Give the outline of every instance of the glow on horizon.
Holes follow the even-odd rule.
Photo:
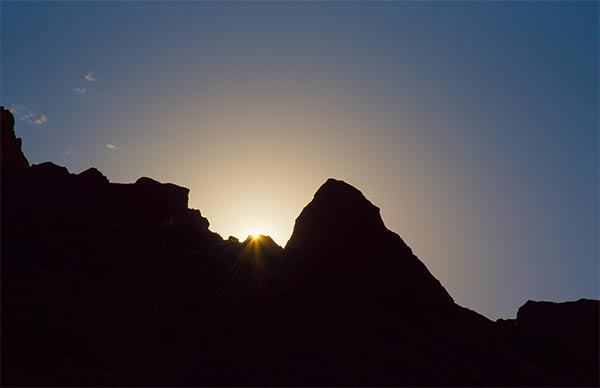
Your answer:
[[[598,296],[598,62],[598,2],[490,2],[347,2],[343,3],[81,2],[2,2],[2,105],[46,115],[43,126],[17,119],[17,132],[30,163],[53,161],[78,173],[94,165],[113,182],[131,183],[143,175],[190,188],[189,206],[200,210],[214,232],[243,239],[259,231],[285,246],[297,217],[328,177],[341,179],[356,187],[378,207],[387,227],[400,235],[459,303],[491,317],[511,317],[526,299],[564,300]]]

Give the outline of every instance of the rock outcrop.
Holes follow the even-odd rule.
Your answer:
[[[21,171],[28,168],[29,164],[21,149],[22,145],[21,139],[16,137],[14,130],[15,119],[12,113],[3,107],[0,107],[0,149],[2,172],[16,170]]]
[[[109,182],[108,178],[101,173],[100,171],[93,167],[92,167],[82,172],[77,175],[80,182],[84,182],[82,184],[89,186],[102,186],[108,184]]]
[[[541,365],[552,368],[560,373],[563,381],[569,381],[572,385],[581,386],[597,386],[600,363],[600,301],[594,300],[581,299],[577,301],[558,303],[544,301],[540,302],[529,301],[519,308],[516,319],[511,332],[514,340],[522,351],[535,355]]]
[[[341,293],[351,296],[357,303],[360,299],[368,306],[378,303],[406,308],[423,309],[430,305],[452,305],[453,300],[437,279],[432,276],[425,266],[399,236],[386,228],[380,215],[379,209],[366,199],[360,191],[345,182],[334,179],[330,179],[318,189],[313,199],[303,210],[296,221],[293,233],[285,249],[291,255],[289,262],[295,264],[294,276],[304,276],[313,286],[328,290],[336,289]]]

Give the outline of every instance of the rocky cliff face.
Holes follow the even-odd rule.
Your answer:
[[[209,230],[209,223],[198,210],[188,209],[188,189],[142,177],[133,184],[114,184],[93,167],[77,175],[50,162],[29,167],[13,131],[10,112],[2,111],[1,253],[2,260],[1,383],[6,386],[376,386],[546,386],[598,386],[598,300],[561,304],[529,302],[520,309],[516,320],[493,322],[457,304],[400,237],[386,228],[377,209],[356,188],[330,178],[298,217],[292,237],[283,250],[266,235],[240,242],[233,237],[226,241]]]
[[[17,138],[14,131],[14,126],[15,122],[14,117],[11,112],[0,106],[0,144],[2,172],[14,170],[24,170],[28,168],[29,164],[21,149],[22,144],[21,139]]]

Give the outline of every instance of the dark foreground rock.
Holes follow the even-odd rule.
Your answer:
[[[14,130],[15,119],[11,112],[0,106],[0,147],[1,163],[2,169],[15,170],[22,171],[28,168],[29,164],[21,149],[22,143],[21,139],[16,137]]]
[[[516,319],[494,322],[457,304],[399,236],[386,228],[377,209],[358,190],[340,180],[328,180],[298,217],[291,239],[284,249],[267,237],[225,240],[209,230],[209,223],[198,210],[188,209],[188,189],[142,177],[133,184],[113,184],[94,167],[76,175],[50,162],[29,166],[14,135],[12,115],[2,112],[2,139],[13,139],[2,145],[1,206],[2,301],[1,328],[1,382],[3,386],[498,386],[598,386],[598,301],[583,300],[569,303],[528,302],[520,309]]]

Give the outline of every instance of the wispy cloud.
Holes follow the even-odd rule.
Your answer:
[[[22,117],[18,116],[19,114],[24,115],[24,113],[22,112],[26,111],[26,108],[22,105],[16,105],[12,104],[9,110],[17,119],[22,119]]]
[[[41,125],[46,123],[48,119],[47,115],[43,114],[39,115],[22,105],[12,105],[10,109],[9,109],[11,113],[15,116],[15,119],[19,120],[26,121],[31,124]]]
[[[114,150],[120,148],[112,144],[108,143],[107,145],[106,143],[106,148],[112,150]]]
[[[74,89],[77,93],[82,94],[86,93],[87,89],[85,88],[81,88],[77,87]]]
[[[65,156],[67,156],[71,154],[71,151],[69,150],[67,151],[66,151],[62,154]]]
[[[88,72],[84,74],[84,77],[87,81],[91,82],[95,82],[97,80],[94,77],[94,73],[92,72]]]
[[[37,115],[33,112],[29,111],[29,112],[24,114],[19,117],[22,120],[28,120],[36,116]],[[31,123],[31,120],[30,121]]]
[[[44,114],[42,114],[38,119],[33,122],[33,123],[38,125],[45,124],[47,121],[48,117]]]

